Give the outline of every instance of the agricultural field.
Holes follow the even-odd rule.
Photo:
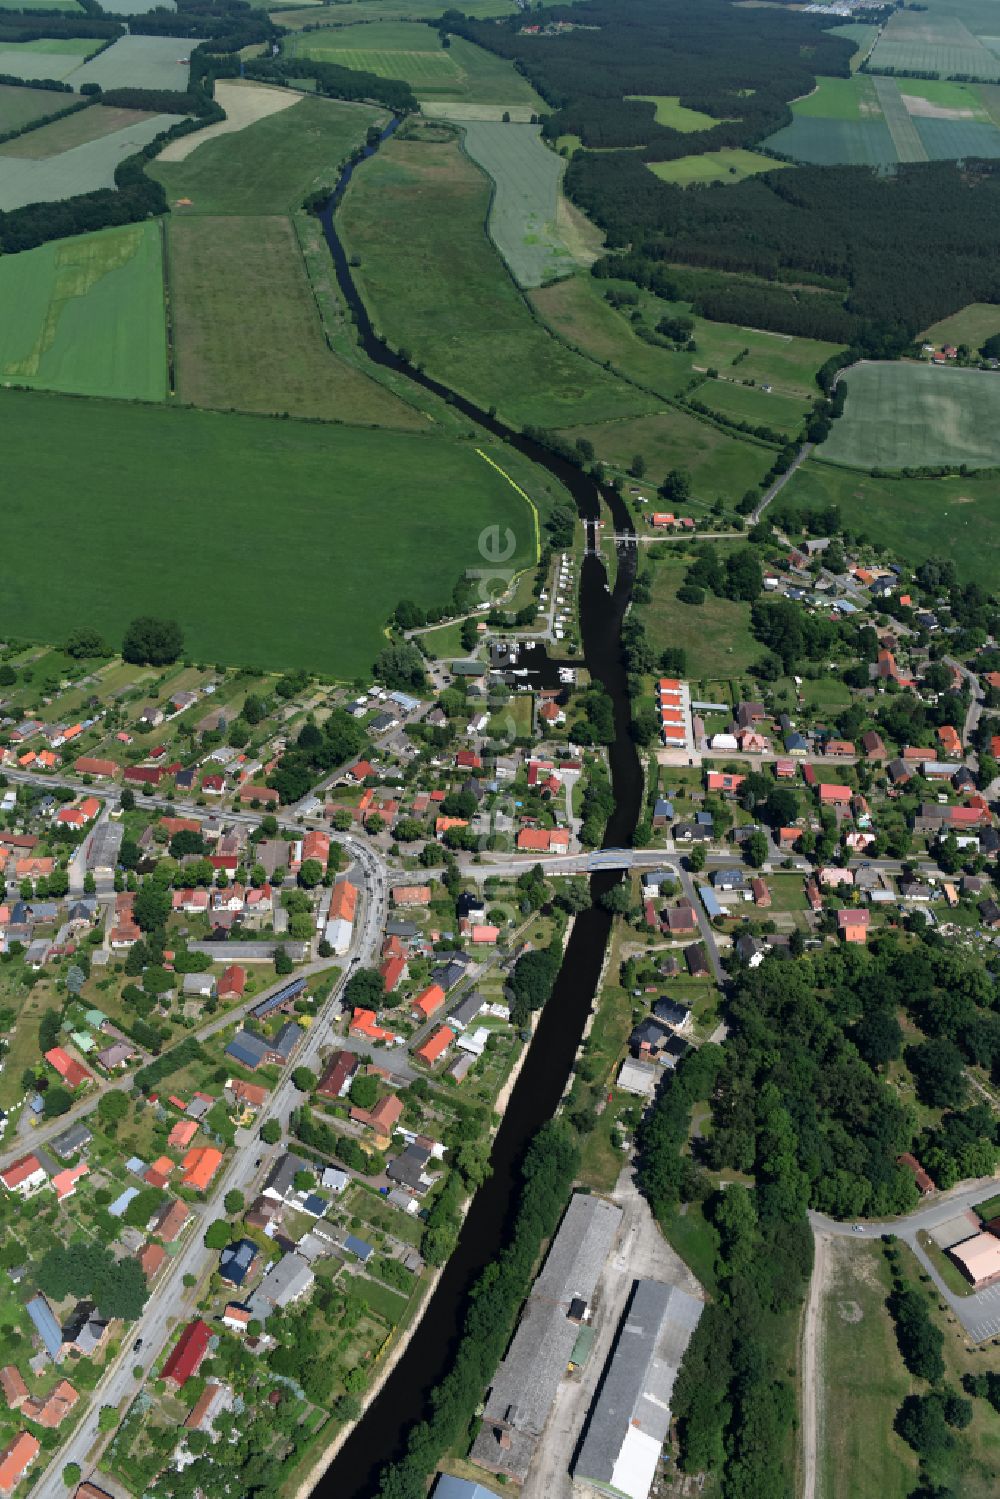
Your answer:
[[[182,161],[155,161],[149,172],[161,182],[173,206],[184,198],[183,214],[283,214],[299,206],[306,196],[323,185],[333,185],[339,165],[364,138],[369,126],[385,117],[376,107],[305,97],[293,107],[272,115],[234,133],[203,141]]]
[[[866,474],[809,460],[798,469],[780,496],[780,507],[809,507],[834,504],[840,507],[845,528],[872,539],[914,565],[928,558],[946,556],[953,560],[960,574],[991,589],[996,583],[995,557],[1000,546],[1000,482],[994,478],[973,476],[925,480],[873,478]]]
[[[648,162],[649,169],[661,180],[683,186],[694,184],[729,183],[741,181],[750,176],[784,167],[786,163],[740,148],[727,148],[716,151],[669,161]]]
[[[978,467],[1000,464],[1000,379],[980,371],[945,368],[909,362],[866,362],[851,369],[846,376],[848,393],[844,415],[834,425],[819,454],[822,458],[854,467],[896,469],[926,465],[961,464]]]
[[[177,396],[186,404],[298,416],[426,430],[426,418],[329,350],[292,224],[285,216],[172,216],[168,231]]]
[[[23,128],[38,119],[44,118],[60,109],[57,96],[53,96],[46,91],[12,85],[0,85],[0,133]]]
[[[420,98],[468,100],[483,103],[525,102],[539,109],[545,107],[526,81],[510,63],[456,36],[446,50],[435,28],[419,23],[386,20],[373,24],[340,25],[296,34],[284,40],[284,55],[329,62],[408,82]]]
[[[62,81],[80,68],[83,58],[79,52],[73,50],[72,42],[68,39],[60,47],[60,52],[34,50],[31,44],[7,42],[0,44],[0,74],[23,79],[53,79]],[[67,95],[54,95],[49,98],[61,99],[66,103],[72,102]],[[88,46],[88,50],[93,50],[92,41]]]
[[[536,287],[573,269],[576,263],[560,232],[559,217],[564,160],[542,143],[540,125],[487,122],[468,123],[463,130],[465,148],[470,157],[486,171],[495,184],[489,211],[489,233],[520,287]]]
[[[654,104],[654,116],[657,123],[684,133],[708,129],[720,122],[704,112],[683,107],[678,96],[625,95],[625,98],[633,101],[648,102]]]
[[[55,157],[77,147],[144,123],[152,117],[146,112],[95,104],[75,112],[0,145],[0,156],[39,160]]]
[[[114,172],[117,164],[177,122],[178,116],[145,114],[135,118],[133,124],[54,155],[36,159],[23,155],[0,153],[0,210],[7,211],[33,202],[54,200],[114,186]],[[73,116],[70,121],[56,123],[41,130],[56,130],[58,126],[67,125],[72,130],[79,129],[79,116]]]
[[[101,9],[109,15],[142,15],[156,9],[175,11],[177,7],[174,0],[102,0]]]
[[[468,444],[435,437],[241,415],[105,402],[10,390],[0,394],[5,440],[5,551],[19,559],[0,596],[0,629],[38,638],[58,638],[82,620],[116,640],[131,617],[147,612],[182,619],[191,655],[284,670],[299,665],[350,679],[367,672],[383,641],[383,622],[403,596],[428,604],[448,597],[463,568],[476,564],[483,525],[510,526],[518,542],[510,566],[526,566],[535,558],[534,523],[524,502],[509,482]],[[281,607],[246,610],[247,591],[263,581]],[[536,498],[547,487],[547,478],[522,462],[515,476]],[[394,539],[392,548],[371,548],[372,519]],[[47,543],[38,547],[38,515],[45,514]],[[67,484],[67,455],[72,455],[72,484]],[[509,468],[507,453],[497,452],[497,462]]]
[[[958,16],[945,14],[943,7],[922,11],[899,10],[892,14],[872,52],[870,61],[873,67],[948,77],[958,75],[990,81],[1000,79],[1000,60]]]
[[[933,343],[938,346],[948,343],[958,346],[965,343],[975,350],[988,338],[1000,332],[1000,305],[979,303],[970,305],[926,329],[920,336],[920,341]]]
[[[156,159],[160,162],[174,162],[183,161],[207,141],[242,130],[273,114],[278,113],[302,101],[302,95],[287,89],[241,80],[220,80],[215,83],[214,98],[226,112],[226,119],[205,126],[202,130],[168,142]]]
[[[490,193],[487,179],[453,143],[434,144],[392,140],[355,175],[339,212],[338,225],[348,250],[362,259],[356,276],[376,327],[397,347],[404,347],[429,371],[513,423],[561,427],[569,421],[607,420],[651,409],[656,403],[562,346],[534,321],[484,231]]]
[[[805,401],[773,392],[766,392],[758,386],[746,386],[740,383],[738,375],[736,380],[709,380],[694,392],[694,397],[729,420],[767,426],[791,436],[799,432],[810,407]]]
[[[439,0],[342,0],[338,0],[336,14],[338,22],[344,24],[369,21],[387,22],[400,20],[423,21],[435,21],[442,13]],[[280,25],[293,29],[316,24],[319,0],[308,6],[296,6],[294,2],[288,7],[274,5],[271,0],[254,0],[255,7],[268,10]],[[468,18],[479,19],[514,14],[518,10],[513,0],[463,0],[462,11]]]
[[[23,0],[0,0],[0,10],[21,10],[27,8],[33,11],[74,12],[83,15],[83,7],[78,4],[76,0],[32,0],[30,7],[26,7]]]
[[[20,254],[0,257],[0,300],[6,311],[0,323],[0,381],[77,394],[160,402],[166,394],[166,344],[160,226],[150,221],[53,242]]]
[[[104,89],[127,87],[185,91],[188,84],[190,50],[199,43],[196,38],[125,35],[90,62],[86,63],[73,75],[72,82],[75,89],[85,82],[96,82]]]
[[[878,33],[878,26],[862,23],[849,23],[829,29],[832,35],[846,38],[855,44],[856,49],[850,64],[852,72],[856,71],[864,60]]]
[[[583,438],[593,443],[597,456],[624,475],[635,454],[642,454],[647,466],[646,482],[652,487],[672,469],[679,468],[688,471],[696,500],[709,505],[720,497],[730,506],[761,479],[774,461],[775,448],[744,440],[679,409],[667,406],[654,413],[624,420],[593,423],[563,429],[562,435],[571,441]]]

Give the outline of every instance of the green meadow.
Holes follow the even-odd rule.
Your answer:
[[[535,520],[523,498],[469,443],[378,430],[9,391],[0,393],[5,445],[4,545],[0,562],[0,631],[42,639],[58,638],[85,622],[116,643],[131,617],[146,613],[180,619],[191,656],[278,669],[301,665],[348,679],[367,672],[382,643],[385,620],[402,597],[426,604],[446,600],[465,568],[485,566],[478,545],[485,527],[511,528],[517,544],[509,566],[527,566],[536,558]],[[537,500],[552,491],[547,477],[500,448],[484,450]]]
[[[740,148],[725,148],[717,151],[665,161],[648,162],[649,169],[661,180],[681,186],[688,186],[693,184],[730,183],[741,181],[750,176],[783,168],[789,164]]]

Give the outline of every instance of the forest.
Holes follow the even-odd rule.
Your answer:
[[[519,35],[520,18],[499,26],[446,14],[440,25],[514,61],[553,110],[542,122],[547,138],[576,133],[585,145],[569,161],[565,182],[567,193],[606,233],[611,255],[598,264],[597,274],[626,276],[667,296],[686,266],[728,273],[700,286],[695,310],[707,317],[839,342],[892,355],[911,342],[920,329],[970,303],[1000,298],[1000,271],[993,251],[1000,226],[1000,171],[996,162],[974,159],[900,165],[890,177],[866,166],[785,168],[737,182],[690,189],[660,181],[647,163],[733,146],[756,146],[790,115],[788,101],[811,91],[817,75],[847,77],[852,44],[825,31],[823,18],[769,7],[744,9],[716,0],[690,7],[681,0],[639,0],[625,12],[607,0],[588,0],[580,5],[542,11],[541,21],[573,21],[578,29],[543,37]],[[688,134],[656,123],[654,106],[635,95],[678,96],[682,105],[712,115],[720,123]],[[791,279],[812,283],[807,290],[781,283]]]

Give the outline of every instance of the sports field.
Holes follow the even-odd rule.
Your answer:
[[[865,362],[846,373],[848,393],[844,415],[832,425],[831,434],[820,450],[821,457],[854,467],[894,469],[953,463],[973,467],[1000,464],[1000,379],[992,374],[908,362]]]
[[[0,133],[20,129],[36,120],[57,112],[61,106],[58,101],[58,95],[54,96],[42,90],[18,87],[14,85],[0,85]]]
[[[99,105],[93,105],[33,130],[0,145],[0,156],[40,160],[57,156],[61,153],[142,124],[151,117],[145,112]]]
[[[391,140],[355,174],[337,219],[347,250],[359,254],[362,264],[355,274],[377,330],[443,380],[516,425],[564,426],[573,421],[609,419],[649,409],[656,403],[560,345],[530,315],[485,231],[490,192],[489,181],[456,145]]]
[[[181,400],[194,405],[427,430],[427,419],[328,349],[292,222],[286,216],[172,216],[169,222],[169,255],[177,393]]]
[[[654,116],[657,123],[685,133],[711,128],[720,121],[703,112],[687,108],[681,105],[679,96],[625,95],[628,100],[653,103],[654,107]]]
[[[926,559],[946,556],[954,561],[961,577],[975,580],[992,591],[996,584],[996,556],[1000,541],[1000,480],[975,476],[933,480],[874,478],[860,471],[808,461],[799,468],[780,495],[780,506],[793,505],[806,509],[832,504],[839,505],[845,530],[867,538],[914,565]]]
[[[125,35],[97,57],[81,66],[72,76],[72,86],[77,90],[85,82],[96,82],[104,89],[127,87],[186,91],[188,83],[190,50],[199,44],[197,38]]]
[[[0,257],[0,304],[6,309],[0,323],[0,381],[71,393],[153,401],[163,400],[166,392],[166,348],[160,227],[151,221],[53,242],[19,254]]]
[[[129,619],[143,612],[181,620],[192,656],[279,669],[300,665],[350,678],[367,672],[383,641],[384,621],[403,596],[427,604],[447,598],[464,567],[483,565],[477,545],[484,526],[510,527],[516,539],[515,566],[535,560],[534,522],[523,499],[469,444],[433,437],[151,406],[80,400],[36,393],[0,392],[0,417],[5,435],[4,545],[0,554],[0,629],[35,638],[58,638],[83,621],[116,642]],[[518,483],[535,491],[524,464],[517,469]],[[392,537],[392,546],[372,545],[383,534]]]
[[[939,11],[918,11],[900,10],[893,13],[874,48],[870,59],[873,67],[894,69],[899,72],[934,73],[944,78],[958,75],[990,81],[1000,78],[1000,59],[957,16],[944,14]]]
[[[559,230],[557,219],[565,161],[542,143],[540,126],[486,121],[466,124],[464,132],[465,151],[487,172],[495,185],[489,213],[490,234],[519,284],[524,287],[537,287],[550,278],[569,273],[576,263]]]
[[[163,184],[172,207],[181,199],[191,200],[181,211],[186,214],[281,214],[297,207],[310,192],[335,182],[339,165],[364,138],[369,126],[386,115],[375,107],[310,97],[305,97],[293,107],[261,120],[241,131],[202,142],[183,162],[153,162],[148,170]]]
[[[738,182],[749,176],[781,168],[788,164],[757,153],[739,148],[728,148],[673,160],[647,163],[651,171],[662,180],[682,186],[720,182],[727,183]]]
[[[52,156],[36,159],[14,154],[0,154],[0,210],[10,210],[32,202],[54,200],[114,186],[114,170],[120,160],[131,155],[177,121],[178,116],[145,114],[136,117],[131,125]],[[75,123],[80,117],[74,115],[72,129],[79,128]]]

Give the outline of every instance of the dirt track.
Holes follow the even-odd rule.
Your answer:
[[[821,1390],[822,1340],[822,1302],[828,1270],[828,1240],[823,1234],[814,1234],[814,1265],[804,1317],[802,1339],[801,1420],[801,1458],[802,1472],[801,1499],[818,1499],[821,1494],[817,1471],[820,1432],[822,1428]]]

